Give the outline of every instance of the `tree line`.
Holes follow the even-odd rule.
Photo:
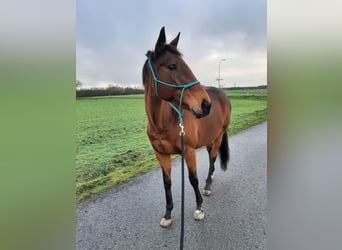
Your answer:
[[[258,85],[260,86],[256,86],[242,87],[231,87],[223,88],[221,89],[228,90],[237,90],[252,89],[267,89],[267,85]]]
[[[144,89],[135,88],[129,87],[122,87],[115,85],[109,85],[108,87],[104,88],[82,88],[82,84],[80,81],[76,80],[76,98],[87,97],[103,96],[124,95],[140,94],[144,94]],[[225,90],[232,90],[253,89],[266,89],[268,85],[258,85],[260,86],[240,87],[236,87],[222,88]]]
[[[77,98],[88,97],[103,96],[122,95],[142,94],[145,93],[143,89],[127,87],[124,88],[119,86],[113,86],[111,85],[105,88],[80,88],[81,85],[78,85],[76,91],[76,96]]]

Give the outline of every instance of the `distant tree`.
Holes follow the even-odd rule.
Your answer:
[[[78,80],[76,80],[76,99],[79,98],[79,93],[78,93],[80,88],[82,85],[82,83]]]
[[[80,88],[82,85],[82,83],[78,80],[76,80],[76,88]]]

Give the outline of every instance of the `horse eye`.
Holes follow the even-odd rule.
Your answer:
[[[175,70],[176,69],[176,65],[175,64],[171,64],[166,67],[170,70]]]

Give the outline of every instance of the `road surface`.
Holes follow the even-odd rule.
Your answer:
[[[266,161],[267,151],[267,123],[265,122],[230,137],[229,142],[231,154],[231,159],[226,172],[221,171],[218,159],[212,187],[212,196],[204,198],[203,207],[206,217],[202,222],[193,220],[192,215],[196,207],[194,192],[188,180],[186,170],[185,195],[185,228],[184,249],[204,250],[211,249],[266,249],[266,224],[267,202],[266,197],[267,175]],[[77,208],[77,232],[76,243],[77,249],[83,250],[88,249],[147,249],[179,249],[180,231],[180,190],[180,159],[176,159],[173,163],[172,176],[172,187],[174,202],[174,207],[172,215],[173,223],[171,227],[166,229],[159,226],[159,222],[165,211],[165,200],[161,169],[152,171],[79,204]],[[203,190],[208,169],[208,155],[205,149],[199,149],[197,153],[198,175],[201,189]]]

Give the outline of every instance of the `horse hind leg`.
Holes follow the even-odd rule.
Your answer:
[[[215,170],[215,166],[214,164],[216,160],[217,155],[216,153],[216,156],[212,156],[212,147],[208,146],[207,149],[207,150],[209,154],[209,168],[208,175],[206,179],[206,183],[205,187],[203,191],[203,195],[208,196],[210,196],[212,192],[211,190],[211,186],[213,179],[213,174]]]
[[[220,135],[216,140],[209,145],[207,145],[207,149],[209,156],[209,169],[205,187],[203,191],[203,195],[208,196],[210,196],[212,193],[211,186],[213,179],[213,174],[215,170],[215,163],[217,156],[219,147],[220,147],[222,141],[222,137]]]

